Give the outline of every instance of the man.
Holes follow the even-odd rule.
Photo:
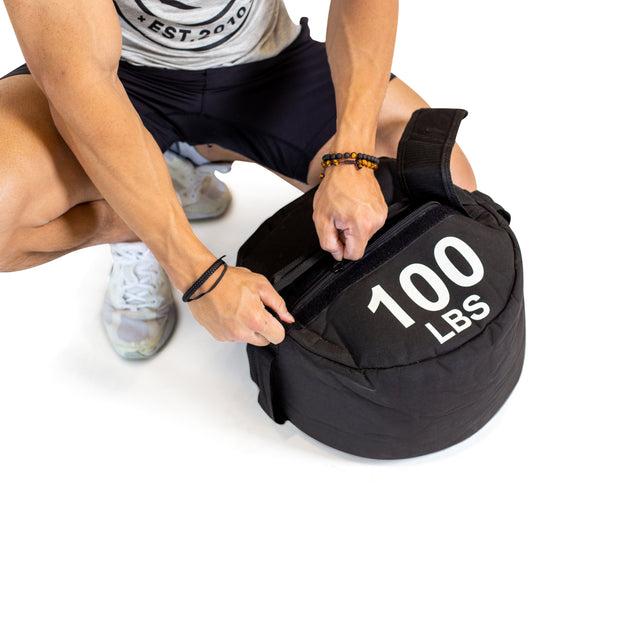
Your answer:
[[[283,300],[263,277],[240,268],[210,271],[217,258],[194,235],[175,191],[162,153],[178,140],[194,145],[212,161],[250,160],[262,164],[304,190],[318,183],[324,153],[350,151],[375,156],[393,156],[405,125],[414,109],[429,106],[397,77],[389,81],[398,10],[395,0],[331,0],[325,46],[310,39],[306,23],[294,25],[281,0],[76,0],[4,0],[28,66],[0,80],[0,131],[4,152],[0,164],[0,268],[6,271],[32,267],[80,248],[102,243],[113,244],[114,266],[105,307],[105,324],[118,352],[127,357],[145,357],[157,352],[170,334],[175,314],[168,278],[179,291],[200,295],[217,282],[215,289],[188,304],[194,316],[218,341],[245,341],[259,346],[282,341],[285,323],[293,321]],[[338,260],[360,258],[372,234],[383,225],[387,210],[372,170],[341,164],[327,169],[314,201],[314,219],[321,246]],[[453,180],[462,187],[475,189],[474,173],[457,146],[452,159]]]

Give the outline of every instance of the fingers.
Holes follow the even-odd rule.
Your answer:
[[[267,307],[273,310],[283,322],[293,323],[294,319],[287,309],[284,299],[282,298],[265,278],[261,289],[260,290],[260,298],[265,307]]]
[[[386,207],[379,208],[375,209],[373,207],[360,209],[349,227],[341,233],[344,245],[343,252],[344,258],[351,260],[357,260],[363,257],[368,244],[371,238],[383,225],[386,218]]]
[[[353,234],[345,235],[344,258],[351,260],[357,260],[363,257],[370,235]]]
[[[369,240],[379,227],[373,226],[365,216],[360,219],[356,219],[344,229],[339,228],[340,223],[333,218],[325,220],[318,219],[317,230],[321,248],[331,254],[335,260],[339,261],[343,259],[358,260],[363,256]]]
[[[255,333],[253,337],[246,341],[248,342],[246,343],[261,347],[269,345],[271,343],[263,336],[257,333]]]
[[[236,339],[258,346],[265,346],[269,344],[278,344],[285,339],[285,331],[283,325],[266,307],[274,310],[282,321],[288,323],[294,322],[293,316],[288,312],[285,302],[266,279],[261,276],[256,276],[258,297],[253,299],[252,307],[245,310],[244,320],[240,320],[236,328]]]
[[[266,346],[266,344],[278,344],[284,340],[285,336],[285,331],[283,325],[268,311],[266,307],[272,309],[282,321],[289,324],[294,322],[294,318],[288,311],[284,300],[271,285],[266,278],[262,278],[262,285],[259,291],[261,301],[264,306],[262,316],[263,324],[254,334],[256,341],[249,340],[247,341],[258,346]]]
[[[384,223],[387,213],[387,207],[377,182],[372,172],[352,171],[331,171],[319,186],[314,198],[314,209],[313,218],[321,247],[337,260],[347,259],[356,260],[363,256],[369,239]]]
[[[318,216],[315,220],[317,234],[321,248],[331,254],[336,261],[341,261],[344,257],[344,247],[343,238],[331,217]]]
[[[247,321],[232,328],[228,335],[224,341],[235,342],[245,342],[257,346],[265,346],[269,344],[278,344],[284,340],[285,336],[285,331],[283,325],[277,320],[264,308],[262,312],[258,312],[258,318],[254,321]]]

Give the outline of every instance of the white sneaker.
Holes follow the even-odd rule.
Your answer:
[[[166,274],[149,249],[141,242],[111,244],[113,263],[103,306],[102,319],[109,339],[116,352],[122,357],[128,359],[142,359],[150,357],[159,351],[171,335],[176,323],[176,312],[171,285]]]
[[[231,200],[231,194],[227,186],[216,177],[216,172],[226,173],[231,169],[231,164],[217,163],[209,163],[197,165],[190,159],[169,149],[164,155],[174,187],[182,203],[183,208],[189,220],[200,220],[213,218],[221,216],[229,207]]]

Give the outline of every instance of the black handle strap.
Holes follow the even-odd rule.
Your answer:
[[[459,211],[464,212],[451,178],[450,159],[460,122],[466,117],[467,111],[459,109],[435,109],[425,108],[414,112],[405,130],[398,147],[397,168],[401,184],[411,199],[426,202],[430,200],[436,200],[444,204],[448,204]]]
[[[283,424],[287,419],[280,401],[279,386],[275,364],[278,347],[273,345],[258,347],[248,343],[247,352],[249,361],[251,378],[257,385],[259,389],[258,403],[271,419],[279,424]]]

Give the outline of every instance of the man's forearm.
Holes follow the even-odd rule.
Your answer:
[[[183,291],[211,262],[211,254],[198,240],[185,217],[172,185],[170,176],[159,148],[140,120],[119,81],[91,81],[91,86],[83,87],[82,81],[74,80],[67,90],[63,83],[48,96],[56,126],[102,196],[138,237],[146,243],[166,270],[175,286]]]
[[[398,0],[332,0],[329,14],[327,30],[327,52],[336,94],[337,118],[336,151],[355,151],[374,154],[375,138],[379,112],[383,102],[390,75],[398,18]]]
[[[83,80],[76,77],[68,87],[62,81],[55,90],[50,91],[48,97],[56,126],[103,197],[125,222],[150,248],[167,271],[175,286],[181,289],[188,287],[210,261],[211,255],[193,233],[182,211],[161,153],[154,140],[144,127],[117,78],[110,81],[98,80],[87,80],[88,87],[83,86]]]
[[[61,0],[4,0],[33,78],[47,98],[56,127],[101,195],[124,221],[152,250],[178,288],[187,288],[209,263],[211,256],[192,232],[178,202],[161,152],[143,125],[117,76],[122,41],[121,28],[115,8],[110,0],[76,0],[72,3]],[[60,35],[74,33],[71,40]]]

